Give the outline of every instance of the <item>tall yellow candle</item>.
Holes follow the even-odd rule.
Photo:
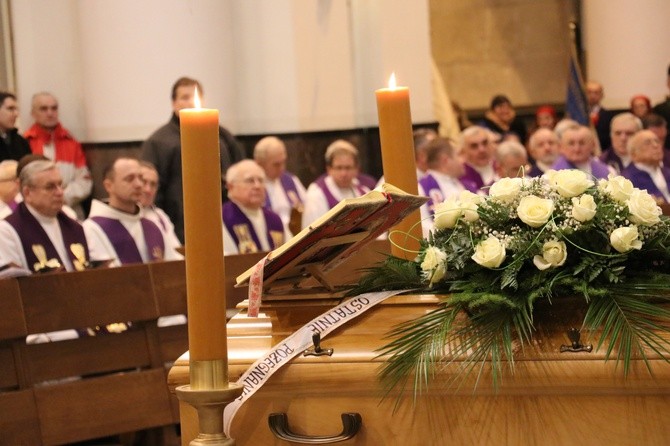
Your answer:
[[[376,91],[383,170],[385,181],[411,194],[417,194],[418,190],[411,115],[409,89],[405,87],[396,87],[395,82],[395,75],[389,81],[389,87],[380,89]],[[392,254],[399,257],[410,259],[414,258],[420,246],[419,240],[422,236],[420,221],[420,211],[416,210],[390,231],[398,230],[401,234],[392,234],[391,239],[394,243],[392,247]]]
[[[223,373],[227,376],[227,345],[225,279],[222,228],[221,178],[219,138],[219,110],[195,108],[180,110],[181,147],[184,203],[186,277],[187,289],[189,352],[191,362],[196,361],[225,360]]]

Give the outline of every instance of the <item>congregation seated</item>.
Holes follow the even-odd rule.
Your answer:
[[[553,170],[577,169],[582,171],[589,175],[599,179],[607,178],[610,173],[616,173],[615,171],[594,156],[595,143],[593,134],[590,128],[582,125],[572,125],[562,130],[559,137],[560,155],[552,166]]]
[[[265,172],[266,201],[264,205],[279,215],[286,226],[290,226],[292,214],[301,216],[306,195],[306,191],[300,180],[293,174],[286,170],[287,153],[285,143],[275,136],[267,136],[258,141],[254,149],[254,159]],[[301,227],[299,222],[296,229],[291,227],[292,232]]]
[[[464,174],[458,179],[466,189],[474,193],[486,193],[487,189],[495,180],[495,172],[493,164],[494,158],[495,144],[492,133],[486,128],[479,126],[472,126],[465,129],[460,135],[458,151],[464,163]]]
[[[155,199],[159,184],[158,172],[153,164],[147,161],[140,161],[140,169],[143,185],[140,203],[144,217],[154,222],[161,230],[165,239],[169,240],[169,244],[173,246],[180,247],[181,243],[175,232],[174,225],[167,214],[161,209],[155,205]],[[178,254],[177,258],[182,258],[181,254]]]
[[[444,138],[438,137],[427,143],[425,149],[427,172],[419,181],[418,188],[419,195],[428,196],[430,200],[420,207],[422,227],[425,236],[433,229],[434,206],[450,198],[457,198],[465,188],[458,178],[463,174],[464,170],[463,164],[449,141]]]
[[[635,133],[642,129],[642,123],[638,117],[629,112],[626,112],[615,115],[612,119],[610,125],[610,133],[611,147],[607,148],[600,156],[600,160],[613,168],[618,174],[631,163],[631,158],[627,148],[628,141]]]
[[[538,177],[551,168],[551,167],[556,160],[559,154],[559,143],[558,138],[555,132],[547,128],[539,128],[530,136],[528,144],[528,150],[534,162],[530,170],[527,175],[531,177]]]
[[[426,127],[424,128],[419,128],[413,131],[413,138],[416,168],[417,180],[421,179],[425,174],[428,169],[426,158],[426,147],[431,141],[438,137],[438,133],[431,128]],[[382,175],[376,186],[378,188],[386,181]]]
[[[670,167],[663,166],[663,150],[661,141],[656,134],[649,130],[642,130],[634,135],[628,142],[628,148],[632,162],[625,168],[621,174],[632,182],[634,187],[645,190],[650,194],[656,198],[659,203],[670,203],[670,193],[669,189],[670,181]]]
[[[326,174],[310,184],[307,190],[302,222],[303,229],[327,212],[343,199],[359,197],[370,191],[370,188],[360,183],[358,178],[359,172],[359,156],[358,151],[350,142],[339,139],[329,145],[325,152]]]
[[[16,176],[18,161],[14,160],[5,160],[0,163],[0,219],[2,219],[9,215],[15,210],[18,205],[16,200],[19,190],[19,185]]]
[[[520,143],[516,141],[505,141],[498,145],[495,155],[495,162],[496,178],[511,178],[528,176],[530,170],[530,166],[528,162],[528,155],[524,146]]]
[[[274,250],[290,239],[292,235],[278,214],[264,206],[266,199],[265,184],[266,180],[264,170],[253,160],[243,160],[232,165],[226,173],[226,184],[229,199],[222,207],[224,253],[228,255],[235,254],[243,254]]]
[[[89,245],[91,258],[97,261],[110,261],[110,266],[118,266],[127,264],[166,260],[175,260],[181,258],[173,241],[164,237],[160,228],[152,221],[144,217],[139,204],[143,186],[140,163],[137,159],[121,157],[115,160],[104,172],[103,186],[110,197],[107,202],[95,199],[92,203],[89,217],[84,221],[83,225]]]

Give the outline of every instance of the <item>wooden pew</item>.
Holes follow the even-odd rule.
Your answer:
[[[0,444],[14,445],[23,444],[40,444],[40,430],[33,390],[27,386],[26,381],[23,377],[20,355],[13,344],[16,339],[25,339],[27,332],[17,281],[13,280],[0,280],[0,335]]]
[[[23,304],[27,333],[40,333],[73,328],[96,327],[118,322],[132,321],[132,328],[119,334],[105,334],[64,341],[30,345],[17,341],[16,346],[20,350],[27,382],[34,393],[41,434],[41,443],[47,445],[78,441],[172,424],[174,419],[165,379],[164,361],[160,352],[156,322],[159,315],[149,269],[146,264],[82,272],[38,275],[16,279]]]

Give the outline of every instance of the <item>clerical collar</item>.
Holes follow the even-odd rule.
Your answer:
[[[141,212],[141,206],[135,204],[135,211],[131,213],[116,207],[110,204],[108,200],[103,200],[104,203],[111,209],[117,212],[130,216],[136,216],[140,214]]]

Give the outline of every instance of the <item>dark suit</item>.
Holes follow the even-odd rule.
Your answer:
[[[599,139],[600,147],[604,149],[611,147],[610,128],[610,124],[613,117],[616,113],[601,107],[595,116],[591,115],[591,121],[595,129]]]

